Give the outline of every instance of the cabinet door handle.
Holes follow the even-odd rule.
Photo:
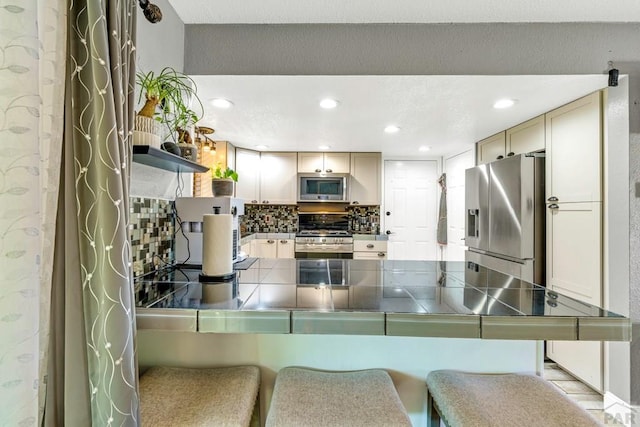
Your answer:
[[[321,171],[321,169],[315,169],[316,174],[317,173],[320,173]]]
[[[500,155],[495,159],[499,160],[504,158],[504,156],[502,155]]]
[[[358,201],[354,201],[353,200],[352,204],[356,205],[360,203]]]
[[[270,202],[267,200],[263,200],[262,202],[263,204],[267,204]]]
[[[282,244],[286,244],[289,242],[286,240],[280,240],[280,243]]]
[[[258,203],[258,201],[256,200],[252,200],[251,203]]]
[[[510,157],[515,155],[515,153],[513,152],[509,152],[507,155],[507,157]]]
[[[552,196],[548,198],[547,201],[552,202],[557,202],[560,200],[557,197],[553,196]]]
[[[332,173],[333,172],[332,169],[326,169],[327,174],[328,173]]]
[[[268,240],[267,242],[268,244],[272,244],[276,242],[273,240]]]
[[[558,205],[554,203],[555,204],[551,204],[547,207],[550,209],[555,210],[559,209],[559,205]]]
[[[384,257],[385,255],[385,253],[383,252],[379,252],[378,255],[380,257]]]
[[[366,247],[370,249],[374,247],[374,245],[372,244],[367,244]]]
[[[393,233],[389,230],[388,229],[385,233],[388,235],[392,234]]]

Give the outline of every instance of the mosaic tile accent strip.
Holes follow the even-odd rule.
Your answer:
[[[350,206],[346,209],[349,215],[349,226],[351,232],[361,234],[379,234],[380,230],[380,206]]]
[[[130,222],[129,227],[131,239],[133,263],[133,270],[134,278],[155,270],[166,263],[174,263],[173,242],[174,228],[172,210],[172,201],[137,197],[130,197]]]
[[[242,236],[249,234],[261,232],[274,233],[295,233],[298,229],[298,207],[294,205],[265,205],[247,204],[245,207],[245,213],[240,220],[240,228]]]

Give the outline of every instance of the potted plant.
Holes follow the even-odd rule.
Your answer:
[[[233,196],[234,192],[234,186],[238,179],[238,174],[232,169],[228,167],[224,168],[219,164],[212,171],[212,190],[213,196],[219,197],[220,196]]]
[[[158,147],[162,134],[161,125],[165,124],[168,129],[168,133],[173,139],[179,123],[180,124],[188,123],[193,125],[202,115],[204,110],[201,102],[196,93],[197,89],[195,82],[192,78],[169,67],[165,67],[159,74],[152,71],[146,73],[140,72],[136,73],[137,82],[141,89],[139,95],[138,101],[145,97],[145,104],[136,116],[135,130],[139,133],[137,142],[134,136],[134,144],[144,143],[152,140],[155,146],[156,138]],[[197,105],[202,113],[197,113],[188,107],[190,102]],[[145,134],[157,136],[157,138],[145,137]],[[186,130],[186,124],[181,127]]]
[[[190,131],[200,118],[199,114],[183,105],[179,105],[170,119],[170,116],[165,116],[168,123],[168,127],[172,130],[170,134],[176,144],[180,149],[182,157],[193,161],[197,161],[197,145],[193,143]]]

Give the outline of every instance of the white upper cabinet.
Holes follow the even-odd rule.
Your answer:
[[[259,199],[260,169],[260,152],[238,148],[236,150],[236,171],[238,174],[238,181],[236,185],[236,197],[243,199],[245,203],[257,203]]]
[[[505,156],[508,157],[524,153],[540,151],[545,150],[545,116],[542,115],[527,121],[507,130],[506,133],[506,152]]]
[[[601,92],[592,94],[550,112],[546,114],[546,195],[547,201],[556,203],[602,201],[602,155],[602,129]]]
[[[352,204],[371,205],[379,205],[381,198],[381,153],[351,153],[351,163],[350,192],[349,197]]]
[[[260,189],[259,202],[267,204],[295,204],[297,199],[297,153],[293,152],[280,153],[274,152],[264,152],[261,154],[260,169]]]
[[[505,157],[505,131],[502,131],[477,143],[477,165],[488,163]]]
[[[313,152],[300,152],[298,155],[298,173],[350,173],[350,153],[335,153]]]

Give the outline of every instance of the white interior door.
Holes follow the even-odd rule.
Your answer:
[[[437,182],[438,176],[438,165],[436,161],[404,161],[385,160],[385,200],[383,213],[384,221],[384,231],[389,232],[388,251],[388,259],[417,260],[437,260],[436,228],[438,215],[437,210],[439,191]]]

